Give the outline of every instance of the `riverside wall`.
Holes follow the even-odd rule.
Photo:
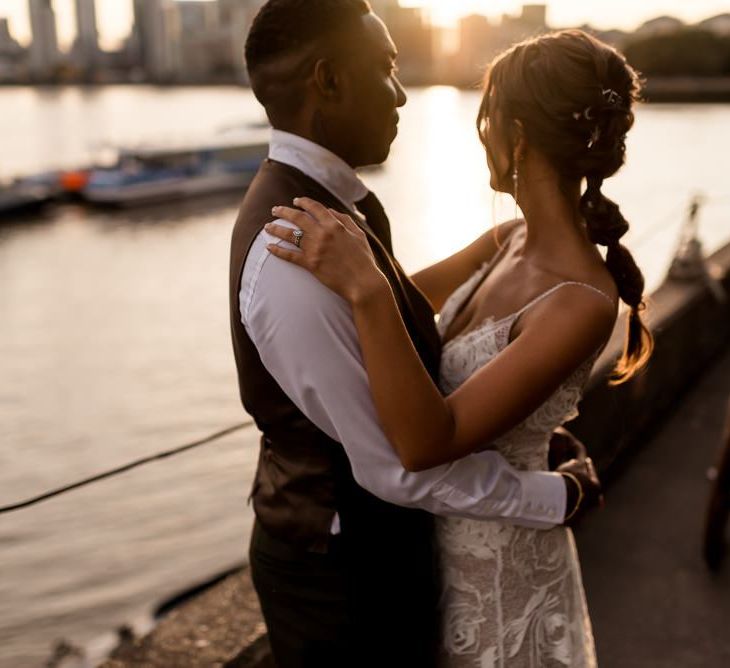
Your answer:
[[[725,301],[719,300],[704,281],[687,281],[667,280],[648,298],[647,319],[655,339],[655,350],[647,369],[635,379],[621,386],[611,386],[607,380],[614,363],[621,353],[626,326],[625,317],[619,319],[611,340],[597,363],[580,407],[580,416],[567,427],[586,443],[601,475],[605,479],[617,474],[627,455],[641,445],[656,425],[664,419],[696,379],[730,343],[730,243],[708,258],[708,271],[729,297]]]
[[[610,387],[607,377],[622,347],[626,318],[621,318],[608,345],[596,365],[580,408],[580,416],[567,427],[584,440],[604,480],[616,477],[630,460],[629,456],[647,441],[653,429],[671,413],[685,393],[730,344],[730,299],[719,300],[704,281],[667,281],[650,297],[647,316],[657,344],[650,366],[639,377],[619,387]],[[162,667],[224,666],[228,668],[274,668],[265,634],[265,629],[248,572],[245,568],[183,604],[165,617],[149,635],[140,639],[127,638],[101,668],[124,668],[133,666]],[[730,294],[730,248],[728,244],[708,258],[708,266],[715,280]]]

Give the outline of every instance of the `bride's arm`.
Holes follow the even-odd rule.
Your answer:
[[[414,274],[411,278],[429,300],[436,313],[440,311],[448,296],[452,293],[486,262],[490,261],[508,239],[521,220],[515,219],[501,224],[485,233],[476,240],[460,251],[445,259]]]
[[[409,338],[389,287],[386,283],[379,290],[364,294],[351,303],[373,396],[385,431],[407,470],[417,471],[461,458],[502,435],[528,417],[604,342],[612,330],[614,314],[608,302],[591,293],[570,287],[539,305],[526,317],[523,331],[503,352],[474,374],[449,396],[444,398],[425,370]]]
[[[277,208],[274,213],[297,224],[304,232],[301,253],[270,245],[273,255],[307,268],[326,285],[348,301],[352,307],[371,390],[384,430],[406,469],[416,471],[459,459],[503,434],[527,417],[556,390],[565,379],[607,339],[612,330],[615,314],[610,304],[590,291],[567,287],[536,306],[524,320],[521,333],[500,355],[473,375],[449,397],[444,399],[422,364],[402,320],[390,286],[376,265],[364,234],[348,217],[333,213],[310,199],[296,202],[313,217],[293,209]],[[286,240],[291,238],[291,229],[271,224],[267,231]]]

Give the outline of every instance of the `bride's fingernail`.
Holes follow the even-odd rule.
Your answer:
[[[295,197],[293,200],[293,203],[298,206],[300,199],[299,197]]]

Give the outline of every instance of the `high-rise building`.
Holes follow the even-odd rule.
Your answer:
[[[218,26],[219,12],[218,3],[201,0],[186,0],[183,2],[179,2],[177,8],[180,15],[181,30],[184,35],[196,33],[205,33],[213,31]]]
[[[55,16],[50,0],[29,0],[29,10],[32,38],[29,55],[29,70],[32,77],[36,79],[48,79],[53,75],[59,59],[58,45]]]
[[[25,56],[26,51],[12,36],[10,32],[9,23],[7,18],[0,18],[0,82],[15,82],[22,78],[24,74]]]
[[[546,16],[547,8],[545,4],[527,4],[522,7],[521,19],[524,24],[530,25],[538,29],[545,29],[547,25]]]
[[[476,14],[462,18],[459,23],[460,47],[453,60],[454,71],[452,74],[459,84],[472,86],[478,84],[484,73],[485,69],[497,50],[496,37],[499,31],[494,29],[485,15]]]
[[[219,14],[219,3],[196,0],[187,0],[177,4],[181,30],[181,44],[179,78],[185,81],[205,81],[210,79],[213,72],[219,69],[222,49],[221,30],[221,24]]]
[[[393,40],[398,50],[398,65],[403,79],[413,84],[427,83],[433,77],[435,46],[435,31],[433,27],[427,20],[422,9],[413,7],[402,7],[390,2],[391,6],[383,17],[388,27]]]
[[[519,16],[503,15],[500,33],[504,47],[524,39],[533,37],[545,32],[548,28],[546,21],[546,5],[542,4],[529,4],[523,6]]]
[[[198,0],[187,0],[176,4],[180,25],[180,55],[177,79],[184,82],[227,81],[237,81],[243,83],[247,81],[244,57],[244,44],[253,19],[265,0],[217,0],[217,2],[205,2]]]
[[[135,59],[142,68],[149,79],[155,81],[165,81],[173,79],[178,71],[180,55],[180,24],[177,3],[169,0],[134,0],[134,24],[132,41],[135,52]]]
[[[9,22],[7,18],[0,18],[0,57],[14,57],[18,56],[24,52],[23,48],[12,36],[10,32]]]
[[[95,0],[75,0],[77,35],[73,50],[74,56],[82,68],[87,70],[94,69],[98,61],[99,50],[98,43],[98,36],[96,16]]]
[[[237,80],[247,83],[247,73],[245,64],[244,51],[245,41],[255,16],[266,0],[218,0],[220,24],[222,32],[221,39],[221,45],[224,50],[223,61],[227,64]]]

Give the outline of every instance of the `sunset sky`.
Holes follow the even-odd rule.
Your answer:
[[[730,0],[601,0],[590,2],[586,0],[548,0],[548,22],[555,27],[566,27],[589,23],[599,28],[615,28],[632,29],[647,19],[666,14],[673,15],[690,23],[730,10]],[[452,25],[461,16],[472,13],[482,13],[495,18],[504,13],[518,13],[523,2],[511,0],[401,0],[402,5],[428,7],[434,21],[442,25]],[[116,47],[129,31],[132,19],[131,0],[96,0],[102,43],[105,47]],[[5,16],[9,18],[12,32],[22,43],[27,43],[29,39],[27,0],[0,0],[0,17]],[[54,0],[59,26],[59,34],[62,44],[67,45],[74,38],[74,0]]]

